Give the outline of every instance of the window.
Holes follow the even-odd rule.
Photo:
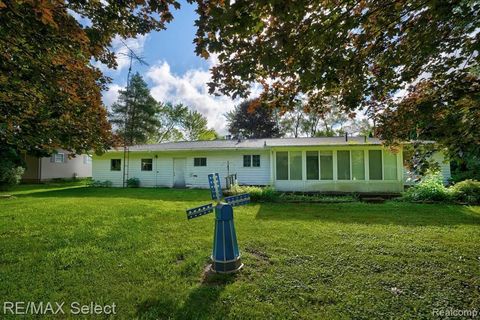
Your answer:
[[[333,180],[333,152],[331,151],[321,151],[320,154],[320,176],[321,180]]]
[[[57,163],[63,163],[65,159],[65,154],[63,153],[58,153],[54,155],[54,162]]]
[[[396,154],[386,151],[383,152],[384,160],[384,180],[397,180],[397,158]]]
[[[141,171],[152,171],[153,163],[153,159],[141,159]]]
[[[121,159],[111,159],[111,171],[121,171]]]
[[[338,180],[350,180],[350,151],[337,151],[337,174]]]
[[[253,167],[260,167],[260,155],[252,155],[252,161]]]
[[[276,155],[276,176],[277,180],[288,180],[288,152],[277,152]]]
[[[244,155],[243,158],[243,166],[246,167],[252,167],[250,166],[256,167],[260,167],[260,155]]]
[[[289,161],[290,167],[290,180],[302,180],[302,152],[300,151],[296,151],[294,152],[290,152],[290,157]]]
[[[84,164],[88,164],[86,165],[92,164],[92,157],[87,155],[84,155],[83,160]]]
[[[369,150],[369,176],[370,180],[382,180],[382,151],[380,150]]]
[[[251,167],[251,155],[244,155],[243,158],[243,166],[246,167]]]
[[[319,156],[317,151],[307,151],[306,154],[306,160],[307,180],[318,180],[319,178]]]
[[[362,150],[352,150],[351,152],[352,168],[352,179],[355,180],[365,180],[365,168],[364,151]]]
[[[203,157],[201,158],[194,158],[194,166],[197,167],[206,167],[207,165],[207,158]]]

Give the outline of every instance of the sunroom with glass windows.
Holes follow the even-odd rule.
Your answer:
[[[402,173],[402,155],[400,151],[396,153],[381,146],[349,146],[335,147],[324,146],[313,148],[284,148],[272,150],[272,165],[274,177],[273,183],[276,189],[282,191],[317,191],[348,192],[399,192],[403,190]]]

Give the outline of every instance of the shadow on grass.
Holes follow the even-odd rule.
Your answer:
[[[184,302],[180,305],[172,298],[163,296],[161,299],[144,301],[137,306],[137,317],[141,319],[159,318],[160,319],[212,319],[212,315],[216,315],[217,318],[225,318],[218,315],[227,315],[229,308],[228,304],[220,303],[219,299],[221,294],[228,285],[236,281],[236,274],[222,275],[207,273],[203,278],[200,285],[192,290]]]
[[[301,205],[297,204],[261,204],[259,209],[256,215],[256,219],[265,220],[314,220],[337,223],[375,225],[373,224],[392,225],[419,226],[437,226],[460,225],[464,224],[473,225],[480,225],[480,210],[473,207],[456,205],[436,204],[417,204],[398,202],[389,202],[382,204],[370,204],[358,203],[336,204],[305,204]]]
[[[97,198],[122,198],[143,199],[171,201],[208,201],[210,198],[210,194],[208,190],[200,189],[182,189],[160,188],[101,188],[77,186],[73,186],[71,187],[63,187],[51,188],[26,190],[13,194],[17,197],[31,197],[46,198],[50,197],[55,198],[86,198],[90,197]]]

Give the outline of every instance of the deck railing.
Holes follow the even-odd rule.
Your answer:
[[[226,188],[229,189],[234,185],[237,184],[237,174],[232,174],[225,177],[226,181]]]

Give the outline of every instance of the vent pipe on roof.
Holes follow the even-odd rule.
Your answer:
[[[348,142],[348,134],[346,131],[345,136],[345,142]]]

